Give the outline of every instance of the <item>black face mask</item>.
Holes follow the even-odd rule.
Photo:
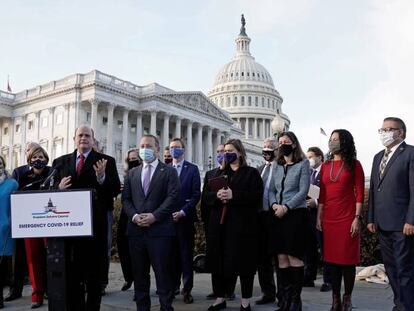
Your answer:
[[[169,156],[168,158],[164,158],[164,162],[165,164],[169,164],[173,162],[173,158],[172,157],[170,158]]]
[[[128,161],[128,170],[129,170],[140,165],[140,161],[138,160],[131,160],[133,161]]]
[[[31,161],[30,165],[34,168],[39,169],[43,169],[46,165],[47,164],[46,161],[45,161],[38,159],[37,160]]]
[[[271,162],[273,161],[275,157],[274,150],[262,150],[262,155],[265,160]]]
[[[279,152],[284,156],[288,156],[293,152],[293,148],[292,144],[284,144],[279,147]]]

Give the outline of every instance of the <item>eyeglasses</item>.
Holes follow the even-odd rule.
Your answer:
[[[382,128],[378,129],[378,133],[380,134],[392,132],[397,130],[401,130],[401,128],[395,128],[389,127],[391,128]]]

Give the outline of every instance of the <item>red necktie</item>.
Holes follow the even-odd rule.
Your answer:
[[[80,154],[79,157],[79,161],[76,168],[77,175],[79,175],[84,165],[85,157],[83,154]]]

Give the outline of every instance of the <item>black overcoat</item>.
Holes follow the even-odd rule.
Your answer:
[[[222,205],[221,201],[217,199],[216,192],[212,191],[208,185],[205,188],[205,194],[203,198],[208,206],[211,206],[208,222],[206,254],[207,256],[207,268],[210,272],[228,276],[235,275],[250,275],[255,274],[257,266],[258,252],[257,246],[258,224],[258,212],[262,205],[263,189],[263,183],[260,175],[256,169],[248,166],[242,166],[235,172],[229,171],[229,169],[215,171],[215,176],[226,174],[231,177],[229,179],[229,187],[232,191],[233,197],[229,202],[224,224],[220,224],[220,219],[222,211]]]

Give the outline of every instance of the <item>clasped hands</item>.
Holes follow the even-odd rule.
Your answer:
[[[133,220],[134,223],[141,227],[148,227],[153,224],[156,220],[153,214],[151,213],[142,213],[136,215]]]
[[[221,200],[221,201],[230,200],[233,198],[232,190],[229,188],[225,189],[224,187],[217,192],[217,198]]]
[[[272,209],[274,210],[275,215],[279,218],[283,217],[288,211],[288,208],[284,205],[276,204],[276,203],[272,205]]]
[[[95,171],[96,176],[98,181],[103,179],[105,176],[105,172],[107,161],[106,159],[100,159],[102,160],[98,160],[93,167]],[[69,188],[72,185],[71,180],[71,176],[67,176],[62,178],[58,186],[59,189],[61,190]]]
[[[409,236],[414,235],[414,225],[407,223],[405,223],[402,232],[403,230],[403,234]],[[376,229],[376,225],[373,223],[369,223],[367,224],[367,228],[371,233],[375,233],[377,231]]]

